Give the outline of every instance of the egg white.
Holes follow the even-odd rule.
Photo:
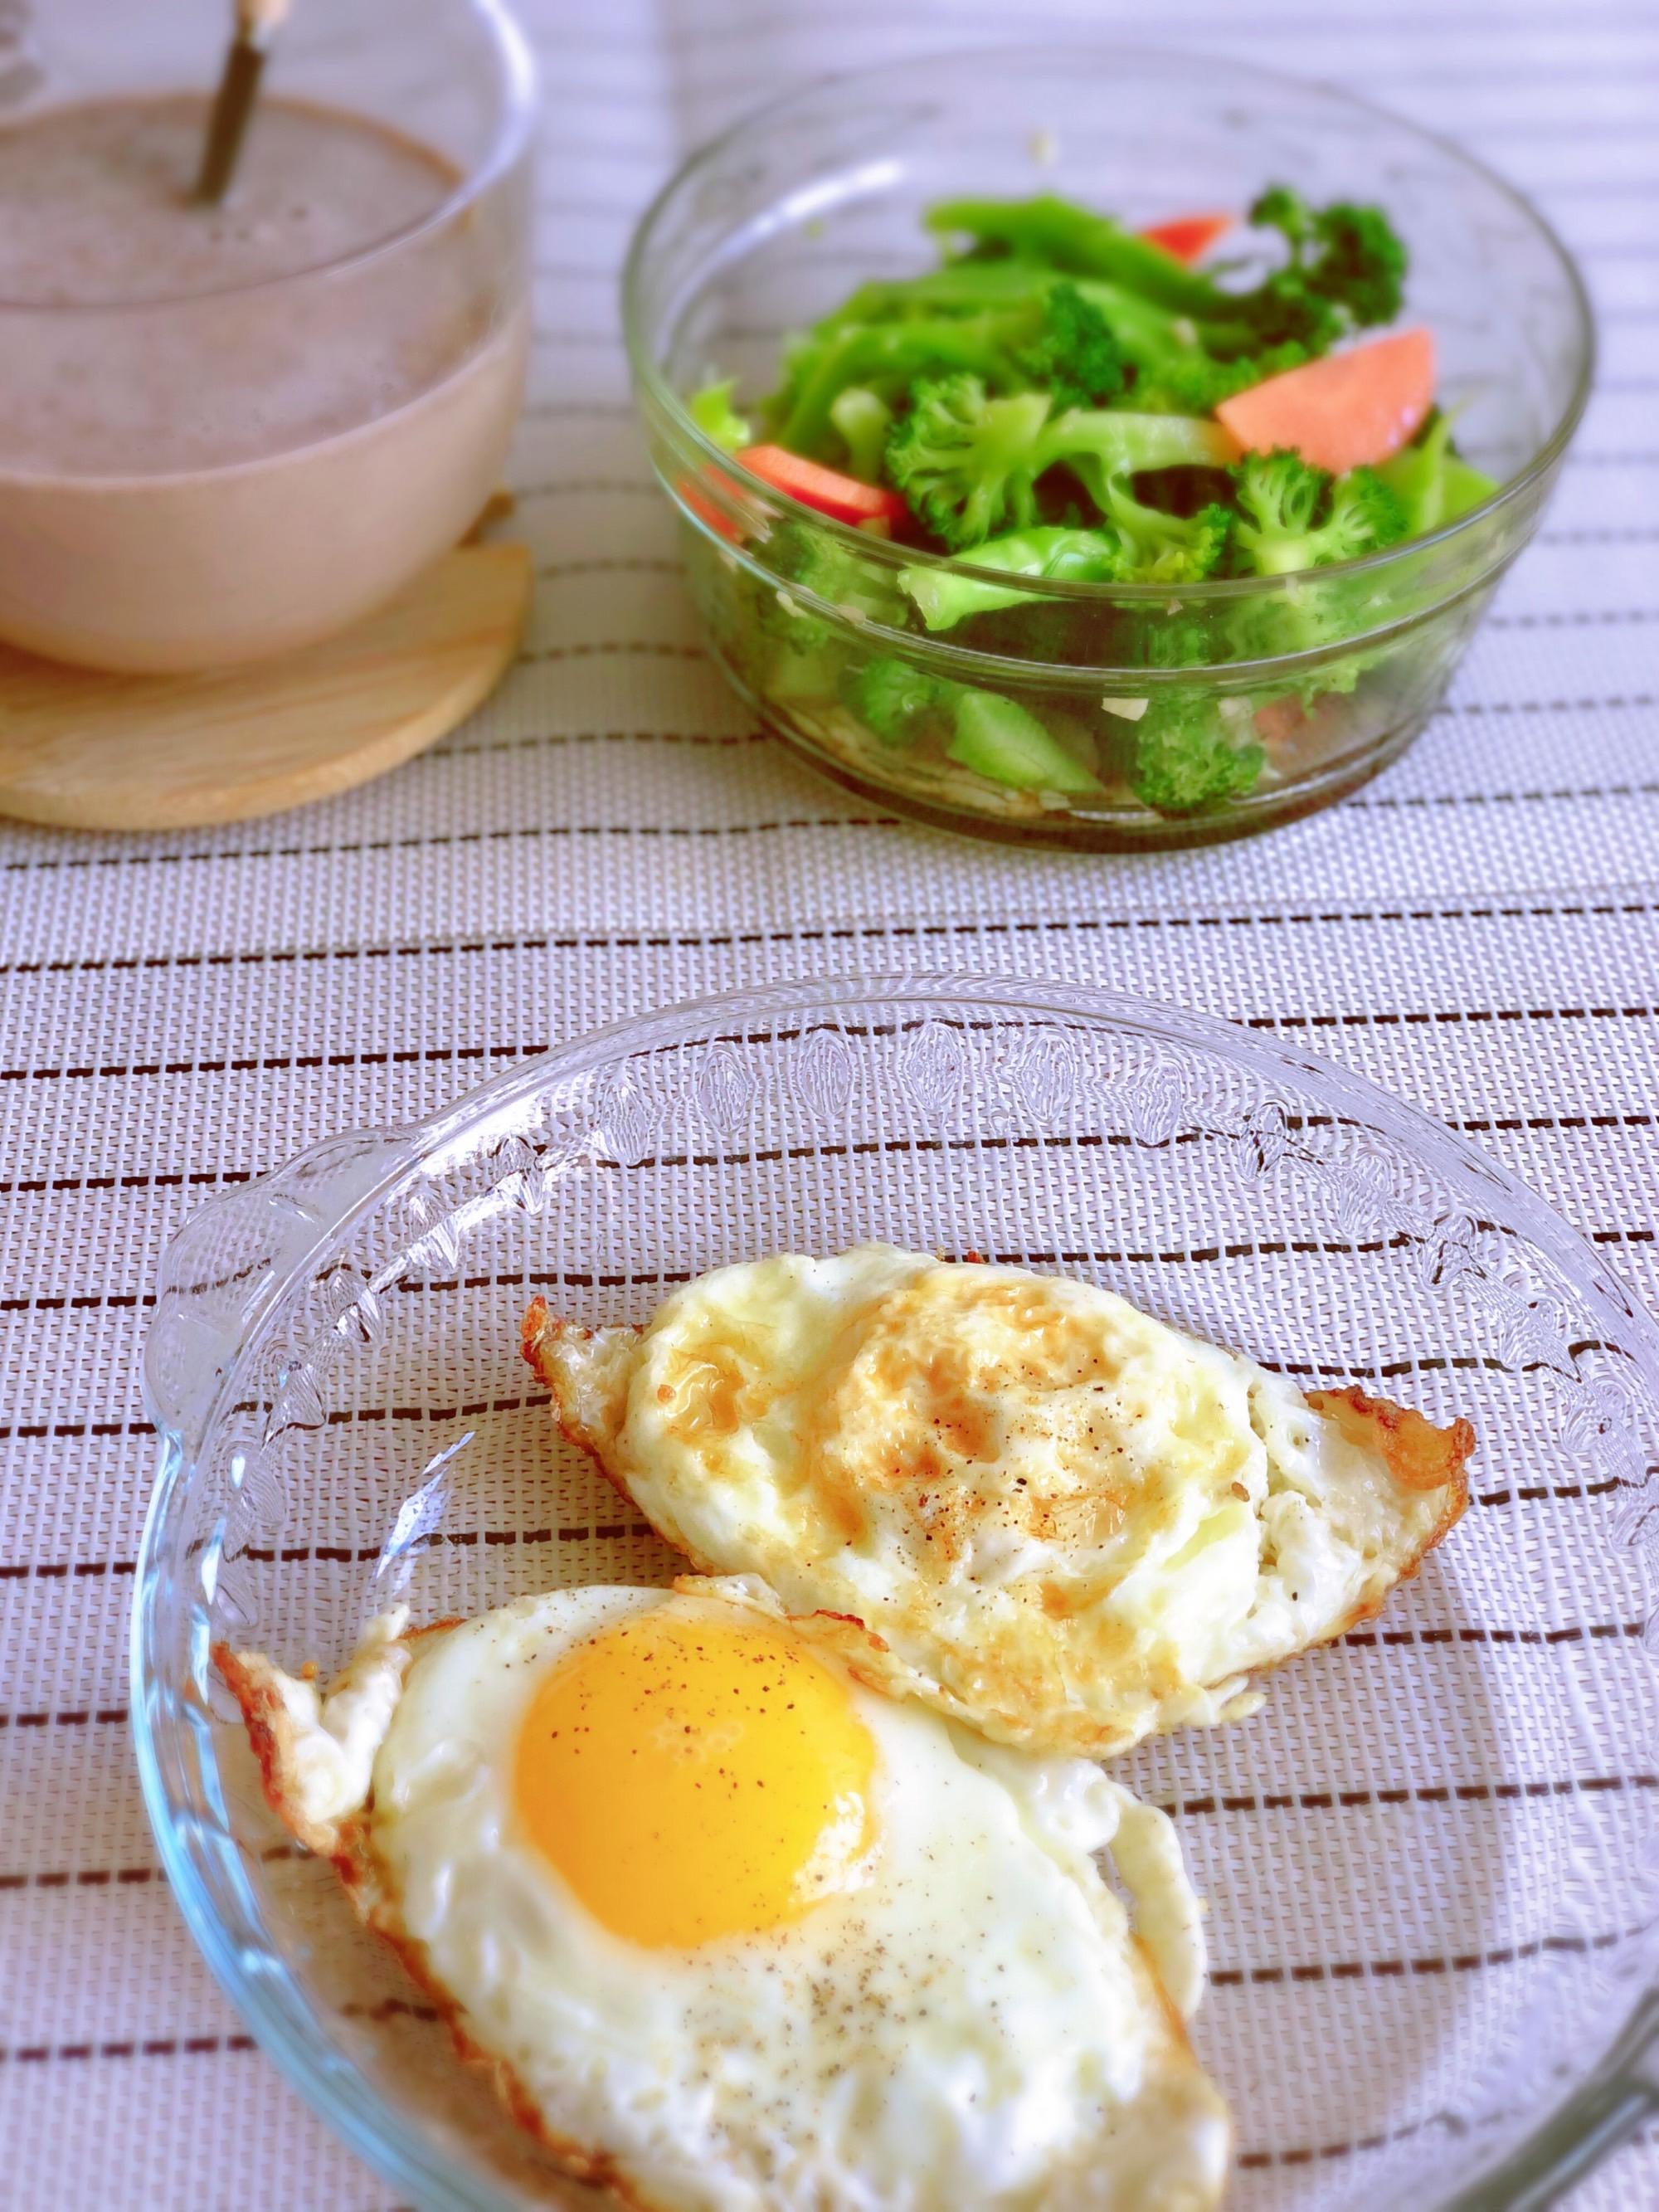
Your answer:
[[[1376,1607],[1457,1517],[1468,1496],[1455,1447],[1437,1487],[1401,1480],[1364,1420],[1328,1418],[1287,1379],[1165,1325],[1095,1285],[868,1245],[826,1259],[787,1255],[711,1272],[672,1295],[641,1334],[532,1319],[525,1348],[552,1390],[556,1419],[702,1572],[759,1574],[793,1613],[842,1615],[841,1644],[865,1678],[918,1698],[1006,1742],[1103,1755],[1181,1723],[1212,1723],[1255,1710],[1249,1674],[1342,1631]]]
[[[783,1925],[682,1949],[642,1948],[598,1923],[520,1829],[513,1792],[514,1754],[529,1700],[557,1659],[608,1627],[662,1606],[709,1620],[779,1616],[758,1588],[686,1583],[678,1590],[565,1589],[410,1642],[383,1628],[343,1679],[360,1711],[367,1680],[391,1705],[362,1808],[338,1832],[360,1905],[449,2007],[465,2043],[490,2057],[513,2102],[572,2162],[659,2212],[968,2212],[988,2207],[1194,2212],[1218,2199],[1230,2133],[1223,2104],[1188,2051],[1175,2007],[1194,2003],[1204,1978],[1200,1916],[1170,1824],[1085,1761],[1016,1754],[846,1681],[857,1717],[874,1739],[876,1845],[858,1883]],[[287,1747],[267,1768],[273,1798],[293,1826],[340,1818],[339,1765],[313,1739],[330,1734],[328,1699],[292,1723]],[[269,1662],[245,1655],[234,1663],[246,1706],[285,1695]],[[1092,1853],[1112,1848],[1135,1916],[1102,1877]]]

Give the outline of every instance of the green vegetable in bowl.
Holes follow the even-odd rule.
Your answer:
[[[1194,582],[1223,571],[1233,543],[1236,518],[1228,507],[1215,501],[1187,518],[1138,499],[1131,494],[1120,474],[1103,480],[1103,506],[1119,532],[1124,551],[1120,581],[1181,583]]]
[[[951,759],[993,780],[1018,789],[1055,792],[1076,795],[1099,792],[1099,780],[1024,707],[1000,695],[975,689],[963,690],[957,701],[955,732],[945,750]]]
[[[971,568],[920,563],[900,570],[898,580],[931,631],[945,631],[972,615],[1022,603],[1028,596],[1019,585],[1000,586],[974,570],[992,569],[1021,580],[1052,580],[1075,582],[1102,582],[1121,580],[1124,552],[1122,539],[1115,531],[1054,526],[1040,526],[991,539],[971,549]]]
[[[844,428],[834,416],[838,397],[850,387],[862,386],[888,405],[902,404],[915,380],[957,371],[978,374],[996,390],[1043,388],[1061,405],[1105,401],[1121,391],[1127,367],[1113,331],[1079,291],[1048,272],[946,270],[898,286],[869,285],[789,350],[786,382],[766,404],[781,442],[805,455],[830,459],[836,432],[856,474]]]
[[[854,477],[872,483],[879,482],[887,437],[892,423],[892,410],[878,392],[866,387],[850,385],[838,394],[830,409],[830,419],[846,449],[846,466]]]
[[[967,258],[1011,258],[1109,283],[1201,325],[1254,331],[1262,343],[1287,338],[1328,343],[1346,331],[1389,321],[1400,310],[1405,251],[1380,210],[1341,203],[1316,211],[1290,188],[1279,185],[1261,193],[1249,213],[1252,224],[1279,230],[1289,246],[1289,260],[1249,291],[1234,293],[1112,220],[1048,195],[1020,203],[957,198],[929,210],[928,228],[953,239],[968,239]]]
[[[1282,575],[1361,556],[1397,544],[1409,534],[1409,522],[1401,500],[1376,471],[1360,466],[1337,478],[1279,448],[1267,455],[1249,455],[1235,471],[1240,519],[1237,526],[1237,544],[1257,574]]]
[[[796,621],[813,619],[804,596],[826,603],[830,609],[855,622],[891,623],[902,622],[902,608],[890,571],[871,561],[860,559],[854,546],[830,538],[805,522],[776,526],[767,543],[768,566],[785,580],[775,598]]]
[[[1152,698],[1133,730],[1133,757],[1129,779],[1138,797],[1161,813],[1188,814],[1248,793],[1258,781],[1266,761],[1265,748],[1252,738],[1241,742],[1228,726],[1219,702],[1212,692],[1174,691]]]
[[[1109,524],[1095,528],[1038,525],[973,545],[966,557],[972,567],[956,568],[917,564],[901,569],[898,580],[931,632],[949,629],[968,617],[1025,602],[1030,595],[1018,585],[1002,586],[973,571],[989,569],[1028,581],[1099,582],[1182,582],[1214,574],[1224,562],[1236,520],[1231,510],[1215,503],[1184,518],[1143,503],[1115,483],[1108,493]]]
[[[1102,313],[1073,285],[1057,283],[1044,296],[1042,320],[1036,336],[1017,356],[1018,367],[1036,387],[1047,392],[1056,408],[1106,405],[1123,392],[1131,367],[1118,340]]]
[[[751,599],[763,687],[793,701],[835,697],[848,651],[845,636],[826,616],[859,623],[893,623],[902,619],[902,603],[887,571],[804,522],[775,527],[766,544],[769,568],[779,580],[771,585],[747,580],[744,592]]]
[[[858,665],[842,686],[844,703],[886,748],[906,749],[926,733],[939,738],[946,757],[1011,788],[1030,792],[1050,791],[1075,795],[1099,793],[1100,781],[1071,746],[1060,743],[1026,707],[1001,695],[934,678],[897,659],[878,658]]]
[[[733,402],[736,382],[734,377],[708,386],[692,397],[688,408],[694,422],[714,443],[733,453],[752,442],[750,424],[737,413]]]
[[[951,689],[900,658],[880,657],[853,664],[842,685],[842,696],[848,708],[883,745],[896,749],[908,748],[924,734],[947,736],[952,725],[954,702]]]
[[[1376,474],[1401,505],[1407,538],[1425,534],[1455,521],[1493,495],[1498,488],[1494,480],[1463,459],[1451,447],[1451,416],[1437,410],[1419,438],[1381,465]]]
[[[1410,612],[1389,573],[1344,567],[1456,520],[1496,489],[1453,448],[1449,418],[1435,408],[1433,341],[1424,329],[1351,343],[1400,313],[1406,249],[1382,210],[1346,202],[1316,208],[1287,185],[1272,185],[1249,208],[1255,252],[1227,266],[1198,265],[1232,221],[1212,212],[1143,233],[1057,198],[949,200],[927,215],[946,258],[915,277],[868,281],[786,345],[778,388],[759,404],[754,440],[727,380],[692,400],[694,417],[725,453],[722,513],[740,476],[756,483],[757,520],[719,526],[738,548],[726,645],[757,691],[855,749],[861,738],[889,757],[891,774],[936,779],[946,762],[1038,802],[1127,787],[1149,808],[1179,817],[1228,806],[1249,793],[1310,726],[1340,747],[1351,694],[1378,657],[1364,645]],[[1037,666],[1142,665],[1164,673],[1132,720],[1103,702],[1097,755],[1070,680],[1018,686],[1031,700],[941,678],[857,635],[871,627],[942,635],[971,622],[971,650]],[[1222,697],[1212,678],[1172,674],[1304,656],[1253,708]],[[1271,579],[1278,588],[1182,601],[1187,587],[1233,579]],[[1159,588],[1155,596],[1042,595],[1042,584]],[[848,542],[848,526],[898,540],[903,552],[861,555]],[[779,495],[802,512],[799,528],[776,520]]]
[[[1030,527],[1038,520],[1036,483],[1050,469],[1067,468],[1088,486],[1098,508],[1105,510],[1108,486],[1135,472],[1224,462],[1234,449],[1216,425],[1164,414],[1143,416],[1115,410],[1071,409],[1052,420],[1049,396],[1035,391],[1004,398],[990,398],[979,378],[959,375],[916,386],[909,410],[895,426],[887,447],[887,471],[925,525],[955,550],[975,546],[1008,526]]]

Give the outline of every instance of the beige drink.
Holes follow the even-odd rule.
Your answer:
[[[451,207],[458,176],[435,152],[370,119],[336,109],[267,99],[256,118],[231,200],[221,210],[188,202],[205,123],[204,101],[181,94],[62,106],[0,129],[0,638],[42,653],[108,668],[162,669],[215,665],[289,649],[343,628],[384,600],[463,534],[495,483],[521,395],[527,331],[511,242],[481,209]]]

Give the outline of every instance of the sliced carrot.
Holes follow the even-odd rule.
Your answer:
[[[1272,700],[1257,708],[1253,718],[1254,726],[1279,776],[1289,777],[1325,764],[1341,752],[1352,735],[1352,702],[1346,694],[1327,693],[1316,696],[1305,708],[1292,694]]]
[[[684,506],[711,530],[732,544],[744,543],[744,532],[736,519],[721,507],[691,477],[683,477],[676,482],[676,493]],[[708,483],[729,495],[737,495],[737,488],[729,479],[711,473]]]
[[[1210,211],[1178,216],[1144,228],[1139,235],[1186,265],[1196,263],[1238,220],[1232,211]]]
[[[1308,362],[1237,394],[1216,407],[1216,416],[1245,451],[1294,450],[1310,464],[1340,474],[1361,465],[1377,465],[1393,454],[1417,432],[1433,404],[1435,366],[1432,336],[1426,328],[1417,328]]]
[[[793,453],[777,445],[762,444],[742,449],[734,457],[738,464],[780,492],[836,520],[854,525],[883,519],[890,525],[904,520],[908,512],[907,502],[897,492],[869,484]]]
[[[1289,747],[1310,720],[1300,700],[1292,694],[1266,702],[1254,712],[1253,721],[1257,733],[1270,751],[1275,754]]]

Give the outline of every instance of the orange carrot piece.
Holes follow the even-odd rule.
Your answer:
[[[683,504],[713,532],[736,545],[744,543],[744,532],[735,518],[722,507],[692,477],[682,477],[677,482],[675,489]],[[730,479],[711,474],[708,481],[728,495],[736,493]]]
[[[1389,458],[1416,433],[1433,404],[1435,365],[1432,336],[1426,328],[1415,328],[1305,363],[1234,395],[1216,408],[1217,417],[1245,451],[1294,450],[1310,464],[1339,474],[1362,465],[1376,465]]]
[[[1218,210],[1182,215],[1147,227],[1139,234],[1145,240],[1165,251],[1178,261],[1188,266],[1199,261],[1224,234],[1234,227],[1238,218],[1233,212]]]
[[[854,525],[882,519],[891,524],[902,522],[909,514],[906,501],[896,491],[868,483],[793,453],[777,445],[762,444],[743,449],[734,457],[739,465],[780,492],[836,520]]]

